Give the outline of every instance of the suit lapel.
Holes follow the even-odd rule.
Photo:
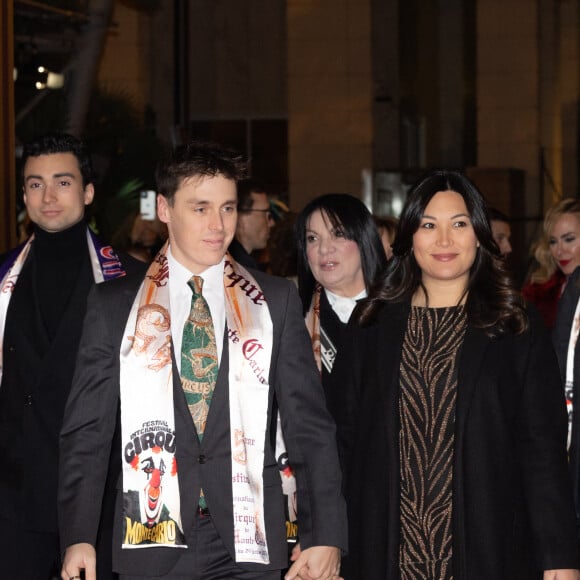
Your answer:
[[[386,463],[391,467],[387,470],[388,484],[385,490],[388,508],[386,521],[387,525],[388,548],[387,559],[390,571],[394,577],[398,577],[398,551],[400,536],[399,524],[400,520],[399,506],[400,482],[399,433],[400,428],[399,407],[401,354],[404,337],[407,329],[410,307],[410,303],[392,303],[387,305],[380,318],[379,324],[381,331],[378,335],[378,343],[382,345],[381,351],[382,355],[381,360],[377,361],[378,377],[377,382],[381,391],[377,397],[383,397],[384,415],[385,444],[378,444],[386,451]]]
[[[484,358],[485,354],[490,342],[490,338],[486,336],[483,330],[474,328],[468,325],[460,354],[458,374],[458,387],[456,409],[456,436],[460,438],[456,443],[456,447],[461,443],[473,394]]]
[[[384,345],[383,352],[385,357],[379,362],[380,372],[383,377],[381,383],[386,411],[386,416],[393,417],[397,416],[399,392],[399,371],[402,345],[408,321],[410,307],[409,303],[396,303],[388,306],[381,317],[380,326],[381,330],[380,343]],[[398,421],[389,421],[388,430],[393,442],[398,441]]]

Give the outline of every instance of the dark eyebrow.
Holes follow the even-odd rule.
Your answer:
[[[75,179],[75,175],[71,173],[67,172],[62,172],[64,173],[57,173],[52,176],[52,178],[71,177],[69,178]],[[25,181],[30,181],[28,180],[35,179],[42,180],[43,178],[42,176],[38,175],[30,175],[26,176]]]
[[[455,219],[459,217],[465,217],[469,219],[470,219],[470,216],[469,215],[464,213],[460,213],[460,214],[453,215],[450,219]],[[433,216],[431,216],[424,214],[422,217],[422,219],[428,219],[437,220],[437,218]]]

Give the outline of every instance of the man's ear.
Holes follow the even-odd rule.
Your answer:
[[[85,186],[84,191],[84,201],[85,205],[89,205],[92,203],[94,196],[94,186],[91,182]]]
[[[170,222],[169,207],[169,203],[165,196],[158,194],[157,197],[157,214],[160,221],[166,224]]]

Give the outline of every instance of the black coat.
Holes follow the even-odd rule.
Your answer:
[[[508,334],[497,340],[490,339],[481,331],[468,326],[460,356],[456,410],[453,474],[453,570],[455,580],[532,580],[540,577],[543,569],[574,568],[578,566],[572,499],[565,447],[566,425],[564,402],[553,348],[536,315],[531,315],[530,330],[519,336]],[[344,466],[349,520],[350,554],[343,565],[345,579],[398,579],[399,519],[399,372],[401,351],[410,305],[398,303],[384,305],[375,323],[364,330],[351,323],[350,341],[341,350],[332,372],[334,386],[329,392],[329,405],[337,420],[340,455]]]
[[[553,339],[558,359],[563,385],[565,384],[567,363],[567,356],[571,330],[576,307],[580,298],[580,268],[577,268],[570,277],[558,305],[558,310],[556,322],[553,332]],[[573,394],[574,410],[572,416],[572,435],[569,453],[570,457],[570,468],[573,481],[577,518],[580,526],[580,412],[578,408],[580,404],[580,342],[577,341],[574,353]]]
[[[3,372],[0,393],[0,451],[3,467],[0,477],[0,493],[2,497],[1,519],[19,522],[19,526],[32,531],[57,533],[57,493],[59,436],[65,405],[71,386],[88,293],[94,284],[88,253],[73,287],[56,334],[51,338],[43,330],[38,297],[35,293],[34,272],[35,248],[33,244],[19,277],[8,308],[3,337]],[[125,255],[121,260],[128,271],[141,271],[145,265]]]

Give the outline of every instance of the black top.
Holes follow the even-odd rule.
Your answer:
[[[84,278],[82,282],[87,288],[92,284],[93,278],[87,242],[87,226],[84,220],[61,232],[51,233],[35,226],[35,238],[34,242],[35,254],[33,278],[34,282],[34,293],[38,298],[41,317],[50,340],[54,338],[73,290],[80,276]]]

